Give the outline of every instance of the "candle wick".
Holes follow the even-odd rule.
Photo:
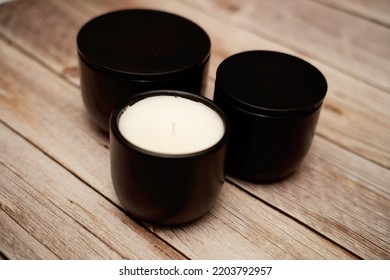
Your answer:
[[[172,134],[175,134],[175,122],[172,122]]]

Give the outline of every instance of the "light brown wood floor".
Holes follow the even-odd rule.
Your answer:
[[[390,2],[386,0],[365,1],[307,0],[282,1],[228,0],[209,1],[197,0],[157,1],[74,1],[30,1],[9,2],[0,7],[0,258],[9,259],[341,259],[390,259]],[[255,185],[229,177],[216,204],[206,216],[192,224],[180,227],[153,227],[126,216],[115,194],[110,177],[108,140],[89,120],[83,105],[80,92],[76,42],[77,32],[84,23],[95,16],[113,10],[136,7],[157,9],[173,12],[193,20],[207,31],[212,41],[212,55],[208,81],[207,96],[212,98],[216,67],[226,57],[243,50],[264,49],[281,51],[296,55],[310,62],[321,70],[328,80],[329,88],[312,147],[307,157],[297,172],[279,183]]]

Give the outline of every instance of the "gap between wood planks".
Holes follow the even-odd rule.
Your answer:
[[[307,0],[309,1],[313,1],[321,5],[343,12],[351,15],[358,18],[362,18],[366,20],[385,27],[390,27],[390,22],[389,15],[385,13],[390,11],[390,9],[384,9],[383,11],[379,10],[370,10],[365,8],[367,8],[362,0],[358,1],[356,0],[352,1],[346,0],[348,1],[330,0]],[[383,5],[387,5],[385,1],[382,1]],[[369,1],[367,1],[364,3],[369,5]],[[390,8],[390,3],[387,7]],[[373,2],[375,1],[369,0]],[[376,13],[376,15],[373,14]]]
[[[54,161],[47,157],[44,153],[40,152],[42,155],[40,156],[43,156],[54,163],[57,167],[55,168],[59,168],[64,169],[62,165],[59,165]],[[338,247],[341,252],[343,250],[342,247],[340,247],[328,241],[326,241],[333,245],[332,247],[328,248],[328,250],[331,250],[333,246],[333,250]],[[283,218],[292,221],[290,222],[296,224],[295,222],[287,217]],[[313,233],[312,235],[314,235],[320,239],[321,239],[323,238]],[[35,148],[35,146],[30,144],[31,148]],[[29,143],[28,141],[24,141],[24,143],[28,144]],[[344,254],[348,254],[348,252],[344,251]],[[74,177],[74,179],[78,180],[77,177]],[[49,200],[52,205],[52,202],[50,198]],[[36,151],[40,151],[39,149],[35,149]],[[19,138],[19,135],[14,133],[15,136],[16,134]],[[13,133],[12,129],[11,131],[10,129],[9,131]],[[68,174],[72,174],[71,172],[69,173],[68,171]],[[350,255],[351,257],[354,255]],[[256,201],[258,202],[257,198]],[[323,239],[325,242],[326,240]],[[21,139],[25,140],[22,138],[21,138]],[[282,215],[281,215],[281,216],[285,217]],[[307,231],[310,232],[310,230]],[[99,238],[98,238],[99,240],[101,239]],[[29,184],[28,182],[27,184]],[[56,208],[58,208],[57,206]],[[271,208],[270,210],[272,210]],[[174,234],[176,234],[175,232]],[[275,241],[274,239],[273,241]],[[109,247],[111,247],[110,245]],[[321,254],[320,256],[322,256]]]
[[[89,188],[64,168],[48,157],[28,141],[4,125],[0,125],[1,132],[8,135],[4,142],[9,159],[2,170],[7,178],[1,181],[10,183],[3,186],[8,192],[2,194],[3,210],[22,222],[33,235],[38,237],[57,252],[65,259],[86,258],[122,258],[164,258],[183,259],[182,255],[173,248],[155,238],[148,230],[140,227],[130,220],[120,211],[114,206],[101,196]],[[13,248],[13,235],[5,234],[5,242]],[[97,229],[99,236],[90,232],[87,227]],[[72,243],[79,246],[68,246],[67,242],[70,238],[74,239]],[[86,227],[73,227],[80,222],[84,223]],[[27,232],[18,231],[18,235],[26,236]],[[109,225],[104,219],[106,216],[112,221]],[[31,163],[32,158],[36,162],[37,170]],[[50,187],[51,182],[60,188]],[[19,156],[23,154],[23,159],[18,161]],[[64,209],[69,209],[69,214],[65,213]],[[96,217],[95,211],[102,213]],[[60,221],[63,226],[59,226],[56,222]],[[133,247],[132,242],[136,242],[137,245]],[[0,228],[2,232],[8,228]],[[70,249],[63,253],[63,249]],[[24,251],[23,247],[19,246],[20,249]],[[32,257],[27,253],[27,258]],[[27,235],[31,239],[31,235]]]
[[[268,206],[293,220],[298,223],[302,225],[311,231],[321,236],[337,246],[343,249],[349,253],[357,258],[362,259],[360,257],[346,248],[334,241],[320,233],[316,230],[300,221],[289,214],[274,206],[270,204],[239,186],[239,185],[234,183],[234,181],[226,179],[241,191],[246,194],[251,196],[257,200],[259,200],[264,204]],[[7,124],[0,120],[4,125],[27,142],[42,152],[45,156],[49,158],[60,166],[65,169],[79,180],[92,189],[97,193],[119,209],[124,212],[123,208],[117,204],[98,190],[89,184],[78,175],[71,170],[62,165],[58,161],[36,145],[28,139],[19,133]],[[166,243],[170,246],[177,249],[159,236],[154,234],[153,227],[152,229],[140,221],[133,217],[128,217],[135,221],[139,225],[145,228],[150,231],[159,239]],[[83,227],[93,235],[104,243],[104,240],[102,240],[87,228],[82,225],[76,220],[75,220],[79,225]],[[179,251],[185,258],[189,259],[190,258],[183,253]],[[62,209],[59,210],[63,211]],[[68,217],[72,218],[71,216]]]
[[[347,75],[383,91],[389,92],[389,79],[383,74],[384,70],[379,71],[377,67],[373,64],[364,63],[364,60],[349,59],[343,60],[343,58],[350,56],[356,57],[361,56],[360,49],[351,48],[350,45],[343,46],[343,39],[349,40],[357,38],[354,33],[352,37],[336,35],[326,30],[322,35],[331,35],[328,43],[335,45],[330,48],[319,43],[317,36],[323,25],[327,25],[323,16],[319,15],[318,19],[321,23],[313,25],[317,30],[311,30],[309,21],[300,20],[308,16],[313,16],[313,12],[323,13],[327,10],[332,12],[332,20],[341,20],[340,16],[334,14],[335,12],[344,14],[357,23],[373,23],[362,18],[353,16],[338,9],[331,8],[325,5],[321,5],[315,1],[300,0],[297,4],[286,3],[286,7],[282,7],[278,8],[277,5],[281,5],[285,3],[264,2],[266,7],[270,13],[256,16],[252,10],[256,8],[260,9],[261,2],[253,1],[252,9],[245,9],[248,2],[235,4],[233,0],[211,1],[204,2],[199,1],[177,0],[181,3],[196,10],[212,16],[218,19],[225,18],[230,25],[241,28],[277,44],[283,45],[296,52],[304,55],[333,68]],[[286,8],[295,8],[292,19],[287,16],[284,18]],[[302,32],[306,32],[308,36],[300,36],[301,32],[298,28],[303,28],[302,24],[308,25],[308,30]],[[291,24],[292,27],[287,30],[282,23],[283,18],[286,19],[285,24]],[[261,21],[263,15],[269,15],[274,18],[271,22],[269,17]],[[362,68],[367,68],[372,74],[366,74]],[[340,27],[351,29],[346,23]],[[364,55],[375,53],[375,51],[369,52],[365,51]],[[378,27],[375,31],[379,28],[385,28],[381,25],[374,25]],[[269,28],[264,28],[265,24],[269,24]],[[352,33],[345,33],[341,35],[352,35]],[[371,76],[378,77],[375,81]],[[351,50],[357,51],[350,54]],[[319,7],[321,11],[314,8]],[[302,11],[302,15],[297,14]],[[310,43],[312,47],[307,47]],[[359,45],[358,41],[355,45]],[[311,12],[306,14],[304,12]],[[354,70],[355,66],[357,71]]]
[[[372,162],[378,163],[379,166],[389,166],[389,152],[382,137],[386,137],[384,133],[374,133],[373,142],[379,145],[372,145],[366,137],[366,135],[370,135],[375,130],[376,126],[369,126],[362,130],[360,125],[356,127],[351,126],[352,130],[348,130],[348,134],[344,133],[346,127],[343,124],[335,129],[331,126],[333,121],[338,121],[337,115],[344,113],[341,121],[346,122],[352,121],[356,114],[361,113],[362,106],[362,102],[368,102],[367,97],[364,93],[369,92],[373,90],[375,95],[379,93],[378,97],[387,102],[380,94],[387,94],[358,80],[358,89],[364,95],[356,101],[351,102],[346,108],[345,113],[333,105],[340,101],[344,103],[348,101],[351,97],[347,90],[350,92],[355,90],[353,83],[355,79],[349,75],[345,75],[341,72],[320,63],[308,57],[310,61],[320,67],[324,67],[325,72],[330,75],[332,82],[338,84],[331,96],[325,99],[323,111],[327,112],[326,118],[322,118],[322,125],[318,127],[316,131],[318,135],[325,137],[328,141],[355,153]],[[73,14],[75,12],[78,18],[81,14],[86,20],[94,15],[102,13],[111,9],[116,9],[125,8],[125,4],[130,7],[138,7],[153,8],[152,4],[139,1],[112,3],[97,1],[89,4],[84,2],[66,2],[56,1],[54,5],[49,7],[47,12],[54,13],[71,17],[72,21],[77,21]],[[49,47],[49,53],[48,60],[36,59],[49,69],[53,69],[54,73],[58,74],[78,87],[79,81],[77,76],[68,76],[68,68],[76,69],[76,53],[71,56],[69,51],[70,45],[65,42],[64,48],[57,44],[54,47],[59,49],[61,56],[57,53],[53,56],[53,50]],[[173,4],[177,3],[181,7],[183,15],[193,12],[195,18],[201,19],[205,22],[209,19],[211,35],[215,36],[220,32],[214,28],[216,24],[222,24],[230,31],[237,31],[235,26],[217,19],[211,18],[206,13],[202,13],[197,9],[185,4],[178,2],[167,1],[160,5],[161,1],[156,3],[157,7],[170,11]],[[239,44],[233,48],[237,51],[242,50],[243,46],[247,47],[256,44],[264,45],[282,51],[289,51],[289,49],[264,39],[259,35],[240,28],[237,35],[248,37],[249,44]],[[19,42],[21,48],[29,49],[25,46],[32,46],[24,38],[29,38],[29,34],[13,26],[14,33],[4,32],[10,36],[19,30],[23,32],[13,40]],[[215,62],[220,60],[227,55],[226,49],[222,48],[213,53],[219,58],[211,57],[214,64],[211,68],[216,68]],[[32,57],[45,55],[46,52],[42,53],[42,46],[30,52]],[[372,113],[367,120],[369,123],[373,124],[373,117]],[[379,113],[384,110],[381,105],[375,112]],[[210,98],[212,95],[209,85],[207,92]],[[75,35],[75,30],[72,29],[72,40]],[[39,38],[31,34],[35,41],[39,40]],[[71,66],[63,61],[71,61]],[[345,83],[339,83],[345,78],[347,79]],[[379,104],[374,102],[373,107]],[[251,37],[257,37],[256,41]],[[223,39],[222,44],[227,42]],[[64,21],[69,24],[68,19]],[[71,38],[65,37],[67,41]],[[339,80],[337,74],[341,75]],[[60,29],[59,32],[66,32]],[[213,39],[220,39],[218,36]],[[388,115],[382,114],[386,118]],[[194,19],[191,15],[189,18]],[[226,43],[230,44],[231,40]],[[26,45],[22,42],[27,42]]]
[[[0,209],[0,219],[3,223],[0,229],[0,233],[7,239],[7,233],[14,231],[18,231],[19,235],[14,238],[15,234],[11,234],[13,239],[9,240],[4,239],[0,245],[5,245],[8,243],[12,243],[12,247],[15,251],[10,253],[8,257],[6,253],[2,254],[8,258],[6,259],[27,259],[27,254],[29,259],[59,259],[61,258],[46,246],[39,240],[30,234],[26,228],[13,218],[3,209]],[[25,246],[27,242],[29,245],[29,247]]]
[[[21,46],[17,42],[13,42],[11,38],[9,38],[4,34],[0,32],[0,37],[5,41],[22,53],[41,64],[44,68],[48,70],[56,76],[62,79],[68,83],[72,86],[80,90],[80,85],[70,79],[69,80],[65,74],[57,72],[56,70],[43,60],[36,56],[34,53],[27,50]],[[322,138],[327,141],[356,155],[363,159],[367,160],[375,164],[384,168],[388,169],[388,167],[380,162],[374,160],[361,154],[356,153],[354,150],[335,141],[324,134],[319,132],[316,129],[315,133],[317,136]],[[109,150],[109,147],[105,144],[102,145]],[[209,77],[206,78],[210,81],[213,80]]]
[[[52,68],[45,66],[45,68],[50,69]],[[62,78],[63,78],[62,75],[57,75]],[[50,71],[51,73],[51,70]]]
[[[78,180],[87,186],[99,195],[105,199],[131,219],[137,224],[141,227],[152,233],[155,237],[161,241],[181,255],[186,259],[191,259],[182,252],[178,250],[172,245],[167,241],[163,239],[152,231],[149,226],[138,219],[134,217],[127,215],[122,206],[116,203],[111,199],[102,193],[87,182],[77,174],[62,164],[44,150],[39,147],[33,142],[17,131],[2,120],[0,122],[14,133],[23,139],[32,146],[44,154],[48,158],[54,162],[60,167],[64,169],[74,176]],[[70,218],[74,220],[78,225],[82,227],[87,231],[109,247],[109,245],[92,231],[80,223],[75,219],[56,205],[57,208]],[[48,248],[38,240],[36,240],[54,254],[56,254]],[[19,221],[14,220],[17,225]],[[116,252],[120,255],[122,253]]]
[[[58,161],[21,134],[6,123],[1,119],[0,122],[17,135],[22,138],[28,143],[38,150],[42,152],[45,156],[57,164],[62,168],[66,170],[76,178],[94,191],[113,205],[122,212],[126,214],[129,218],[136,222],[138,225],[152,233],[153,235],[176,251],[186,259],[191,259],[180,251],[174,246],[160,236],[155,234],[153,229],[153,225],[147,224],[141,221],[134,217],[127,215],[121,205],[117,204],[108,197],[98,190],[89,184],[78,175],[69,169],[64,166]],[[301,225],[316,234],[327,240],[336,246],[342,249],[353,256],[358,259],[364,259],[345,247],[339,244],[325,235],[291,215],[284,211],[276,207],[245,189],[243,188],[228,177],[226,177],[226,180],[237,188],[242,192],[254,198],[262,203]],[[56,205],[57,208],[70,218],[74,220],[76,223],[98,239],[103,243],[110,247],[109,245],[92,231],[83,225]],[[33,238],[43,246],[47,248],[51,253],[56,254],[33,236],[30,236]],[[120,251],[116,253],[120,255]],[[17,224],[19,223],[13,219]]]
[[[231,180],[225,179],[229,182],[242,192],[256,199],[265,205],[271,208],[284,215],[316,234],[327,240],[350,254],[358,259],[362,259],[362,258],[350,250],[331,239],[312,227],[304,223],[281,209],[276,207],[257,196],[251,193],[243,188],[238,184]],[[77,174],[70,169],[63,165],[57,160],[52,156],[46,152],[27,138],[25,137],[2,120],[0,120],[3,124],[36,148],[42,152],[46,156],[66,170],[90,188],[124,213],[125,212],[121,205],[118,204],[94,187]],[[79,90],[80,87],[64,77],[64,75],[57,72],[52,68],[45,63],[38,59],[38,61],[36,58],[23,48],[17,45],[13,44],[20,51],[28,57],[36,61],[40,64],[46,69],[52,73],[56,76],[60,78]],[[167,241],[158,235],[154,233],[153,226],[146,224],[134,217],[128,216],[130,218],[140,226],[148,230],[156,237],[162,241],[182,255],[185,259],[191,259]],[[87,229],[94,236],[99,239],[95,234]],[[76,219],[75,221],[80,225]],[[4,36],[1,33],[0,36]],[[332,143],[334,141],[328,141]],[[360,155],[357,156],[361,157]]]
[[[227,174],[226,181],[227,181],[243,192],[249,195],[250,196],[255,198],[260,201],[267,206],[275,210],[291,219],[313,232],[320,236],[339,247],[342,248],[357,259],[363,260],[364,259],[352,251],[333,240],[309,225],[304,223],[290,214],[275,206],[258,196],[250,192],[241,186],[231,178]]]
[[[58,72],[43,60],[38,58],[33,52],[30,52],[21,46],[15,43],[13,45],[17,46],[19,50],[26,54],[30,57],[38,61],[44,66],[57,76],[63,78],[67,81],[72,85],[76,86],[76,88],[80,89],[79,85],[72,80],[73,79],[68,79],[66,75]],[[344,146],[328,137],[327,138],[325,134],[318,132],[318,129],[315,133],[319,136],[340,147],[342,147],[356,154],[357,154],[353,149],[351,149],[345,145]],[[367,157],[362,154],[358,154],[361,157],[377,164],[381,166],[386,167],[385,165],[380,162],[376,161],[369,157]],[[71,9],[74,6],[70,6]],[[7,37],[8,41],[10,41],[9,37],[8,39]],[[4,35],[3,33],[3,37],[5,37]]]

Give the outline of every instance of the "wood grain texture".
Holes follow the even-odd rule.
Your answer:
[[[32,55],[35,59],[52,68],[61,75],[70,81],[75,84],[79,84],[79,78],[76,41],[77,32],[83,23],[87,21],[87,17],[78,11],[61,4],[62,1],[55,0],[51,1],[32,0],[30,1],[14,1],[3,4],[0,9],[0,32],[5,36],[9,38],[13,38],[14,43],[22,47]],[[57,7],[61,6],[61,10]]]
[[[2,135],[1,148],[5,159],[1,159],[0,203],[2,216],[7,215],[26,231],[48,249],[61,259],[154,259],[167,258],[179,259],[183,257],[163,242],[155,238],[150,232],[131,221],[127,216],[108,201],[95,192],[66,170],[2,124],[0,128],[0,134]],[[13,253],[15,257],[22,256],[24,248],[20,246],[13,246]],[[5,241],[1,235],[1,243],[5,242],[9,243],[13,234],[7,234]],[[43,258],[52,258],[48,255],[42,255]]]
[[[384,92],[355,79],[313,59],[309,56],[302,54],[243,30],[175,1],[105,1],[97,0],[92,3],[87,1],[51,1],[47,3],[40,1],[28,1],[27,7],[16,6],[16,11],[12,12],[13,6],[10,6],[11,11],[0,13],[0,32],[12,37],[15,42],[22,47],[41,39],[36,33],[45,33],[48,38],[51,33],[45,29],[39,32],[40,27],[34,20],[33,14],[42,18],[51,17],[57,20],[56,29],[62,36],[55,40],[47,40],[45,47],[23,48],[28,52],[61,75],[72,80],[73,84],[78,84],[78,71],[75,38],[78,28],[89,19],[102,13],[123,8],[156,8],[173,12],[179,10],[182,15],[201,25],[208,33],[212,39],[213,47],[212,51],[209,84],[207,90],[207,96],[212,98],[216,68],[223,59],[234,53],[250,49],[270,49],[286,52],[303,58],[312,63],[323,72],[329,82],[329,89],[317,131],[320,135],[352,151],[378,163],[386,167],[390,167],[390,127],[388,123],[390,116],[390,96]],[[75,69],[71,77],[65,69],[70,68]],[[61,53],[61,61],[52,53]],[[20,22],[33,21],[28,25]],[[72,24],[67,23],[71,18]],[[30,28],[22,28],[26,25]]]
[[[8,74],[0,78],[0,84],[6,84],[7,91],[2,97],[2,111],[0,115],[3,120],[45,152],[68,168],[113,202],[118,203],[111,183],[103,184],[110,181],[109,168],[102,166],[86,167],[80,163],[87,154],[91,163],[101,161],[107,149],[102,145],[97,144],[95,139],[101,137],[95,130],[74,119],[71,114],[63,114],[61,108],[71,108],[81,102],[78,90],[72,86],[66,83],[46,69],[3,43],[0,48],[2,55],[11,58],[13,63],[9,65],[0,65],[0,70]],[[217,218],[208,221],[203,219],[197,224],[188,227],[198,234],[189,234],[183,246],[183,240],[178,234],[184,230],[180,228],[173,228],[174,236],[166,237],[155,228],[154,233],[165,239],[170,244],[179,248],[182,253],[194,259],[207,258],[307,258],[352,258],[353,256],[321,237],[314,234],[308,229],[298,223],[280,215],[276,211],[263,206],[261,202],[252,199],[252,208],[258,210],[251,213],[247,227],[252,226],[258,229],[263,228],[267,233],[267,241],[274,250],[267,251],[261,244],[253,240],[253,231],[238,231],[231,222],[231,215],[239,215],[239,207],[247,202],[250,196],[239,191],[238,199],[222,202],[226,206],[213,215]],[[18,72],[22,69],[29,69],[44,79],[36,82],[35,87],[29,86],[34,82],[30,75]],[[277,216],[281,228],[276,228],[270,221],[264,221],[263,217],[269,215],[269,211]],[[85,141],[82,152],[76,153],[71,152],[80,137]],[[18,79],[22,87],[14,88],[14,84],[6,79]],[[238,251],[229,245],[234,236],[235,245],[243,249]],[[61,127],[53,125],[56,119],[62,119]],[[107,223],[112,220],[105,214],[98,217],[105,217]],[[290,234],[286,236],[283,228],[289,228]],[[97,174],[102,177],[102,181],[96,181]],[[51,108],[52,111],[42,111],[41,108]],[[223,231],[225,235],[214,238]],[[229,211],[221,214],[219,211],[224,212],[225,207]],[[47,93],[57,98],[49,98]],[[29,108],[29,115],[24,114]],[[210,222],[215,226],[208,227]],[[12,67],[16,62],[18,67]]]
[[[263,184],[257,185],[231,178],[232,181],[254,194],[259,198],[270,203],[277,208],[293,216],[338,243],[342,243],[346,248],[364,258],[371,259],[390,259],[390,253],[390,202],[390,191],[388,187],[390,180],[390,171],[365,161],[353,154],[336,147],[320,138],[316,138],[311,151],[302,165],[295,174],[281,182],[273,184]],[[318,191],[321,187],[324,191]]]
[[[332,61],[322,61],[320,57],[296,51],[288,44],[279,44],[239,25],[241,14],[222,20],[188,4],[176,1],[32,1],[6,4],[0,11],[0,71],[0,118],[12,131],[7,128],[0,130],[12,140],[0,140],[12,149],[27,151],[29,162],[18,163],[18,158],[7,154],[1,170],[6,176],[1,183],[10,181],[21,195],[11,191],[0,196],[1,209],[7,216],[0,216],[9,225],[6,232],[20,230],[21,243],[12,243],[13,238],[0,239],[0,250],[13,258],[27,258],[28,250],[23,253],[19,249],[26,240],[33,239],[30,250],[43,250],[30,258],[50,258],[50,252],[62,258],[73,254],[81,258],[82,253],[69,249],[60,255],[60,244],[68,236],[52,227],[45,233],[38,225],[41,218],[53,213],[62,217],[67,212],[65,228],[83,228],[76,235],[93,241],[92,250],[82,256],[102,258],[128,257],[141,258],[148,254],[158,258],[221,258],[346,259],[358,257],[370,259],[389,258],[389,207],[390,127],[389,94],[358,79],[353,74],[336,70]],[[324,105],[313,146],[307,158],[297,173],[283,181],[269,185],[255,185],[233,178],[228,179],[235,184],[226,183],[216,206],[202,219],[184,227],[165,228],[148,226],[152,234],[122,214],[112,185],[109,172],[109,156],[107,136],[101,133],[89,120],[82,103],[79,87],[75,37],[82,24],[94,16],[112,10],[135,7],[154,8],[178,13],[200,24],[209,34],[213,43],[207,97],[212,96],[216,68],[223,59],[236,52],[251,49],[273,49],[297,55],[309,61],[322,70],[329,82],[329,92]],[[18,210],[17,198],[30,210],[33,220],[23,220],[8,208]],[[42,213],[35,213],[32,203],[42,192],[49,194],[42,205]],[[130,236],[135,235],[140,241],[135,244],[129,239],[120,243],[117,236],[130,228]],[[60,234],[60,241],[45,242],[45,237],[51,233]],[[71,191],[48,188],[47,180],[50,186],[64,186]],[[43,26],[50,26],[59,35],[52,39],[52,32]],[[52,178],[51,169],[55,170],[56,178]],[[114,222],[115,230],[107,229]],[[144,246],[150,249],[143,253]],[[26,174],[25,167],[32,172]],[[166,242],[182,254],[169,247]],[[29,144],[16,134],[28,140]],[[69,187],[72,181],[76,187]]]
[[[23,227],[10,217],[7,213],[2,210],[4,207],[1,202],[0,211],[0,247],[2,251],[8,258],[13,259],[58,259],[58,256],[56,255],[36,239],[27,231]],[[1,253],[0,258],[1,260]]]
[[[268,1],[264,0],[260,1],[244,0],[239,2],[232,0],[205,1],[199,0],[181,0],[203,12],[223,20],[231,24],[290,47],[292,49],[331,66],[370,84],[385,90],[390,91],[390,35],[390,30],[385,27],[310,1],[305,0],[287,1],[280,0]]]
[[[195,254],[194,249],[200,247],[205,255],[212,259],[219,259],[223,258],[236,259],[338,259],[356,258],[353,256],[341,251],[338,246],[327,241],[304,226],[298,225],[292,220],[281,213],[269,207],[236,188],[229,183],[225,183],[220,199],[208,215],[194,225],[184,226],[179,230],[163,228],[158,228],[153,231],[160,233],[162,237],[170,243],[176,244],[177,248],[191,256]]]
[[[327,6],[347,12],[359,17],[367,19],[376,23],[384,25],[390,28],[390,1],[386,0],[332,0],[311,0]]]

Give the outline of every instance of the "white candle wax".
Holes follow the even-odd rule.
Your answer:
[[[225,130],[224,123],[219,114],[203,103],[194,101],[186,98],[166,95],[167,96],[154,96],[143,99],[126,108],[120,117],[118,124],[119,130],[126,140],[134,145],[146,150],[159,153],[172,155],[187,154],[202,151],[216,144],[222,137]]]

